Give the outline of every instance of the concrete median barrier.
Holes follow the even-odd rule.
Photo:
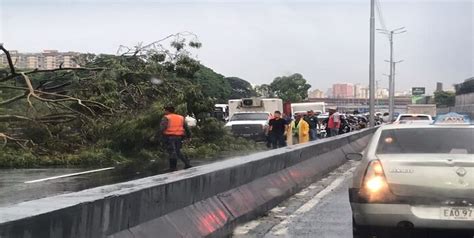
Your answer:
[[[345,162],[345,153],[359,152],[366,146],[375,129],[367,129],[305,144],[288,147],[223,161],[186,170],[81,191],[22,203],[0,209],[0,238],[55,237],[109,237],[113,238],[130,237],[219,237],[228,235],[238,223],[246,221],[264,213],[282,201],[315,181]]]

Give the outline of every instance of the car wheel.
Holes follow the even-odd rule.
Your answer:
[[[354,238],[370,238],[372,237],[370,231],[369,227],[363,226],[359,226],[361,225],[356,224],[355,220],[353,219],[352,223],[353,237]]]
[[[392,229],[388,228],[381,227],[363,226],[357,225],[354,219],[353,220],[352,224],[353,228],[353,237],[356,238],[402,238],[400,237],[407,238],[411,238],[411,236],[400,235]]]

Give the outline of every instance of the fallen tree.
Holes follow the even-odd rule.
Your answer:
[[[15,166],[15,156],[19,157],[23,154],[28,158],[36,158],[32,164],[22,162],[19,166],[52,165],[80,165],[93,166],[141,157],[164,157],[158,131],[163,105],[174,105],[181,114],[195,114],[202,122],[212,110],[214,102],[225,101],[230,94],[230,86],[223,76],[200,64],[193,55],[193,50],[200,48],[201,44],[194,34],[186,32],[171,35],[149,44],[139,44],[134,47],[120,46],[117,55],[101,55],[83,54],[75,59],[81,68],[65,68],[61,66],[56,69],[16,69],[9,51],[1,44],[0,48],[8,60],[8,68],[0,70],[0,140],[3,144],[4,153],[0,157],[0,166]],[[186,148],[189,153],[210,151],[215,154],[219,153],[219,143],[215,143],[210,150],[200,148],[207,148],[210,144],[203,133],[196,133],[200,135]],[[238,141],[237,145],[253,147],[251,143]],[[225,133],[215,141],[226,137]]]

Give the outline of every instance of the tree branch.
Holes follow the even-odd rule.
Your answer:
[[[0,101],[0,106],[2,106],[12,103],[21,99],[25,97],[27,95],[23,94],[20,94],[22,95],[19,95],[15,97],[8,99],[4,101]]]
[[[30,71],[12,74],[4,78],[0,79],[0,82],[3,82],[21,75],[22,74],[28,75],[36,73],[54,72],[61,71],[99,71],[106,70],[106,68],[99,67],[97,68],[76,68],[66,67],[66,68],[46,69],[43,70],[37,69]]]
[[[4,133],[0,133],[0,139],[4,140],[3,141],[3,143],[2,147],[4,147],[7,145],[8,141],[12,141],[16,143],[18,145],[24,149],[27,149],[27,144],[29,143],[33,145],[35,144],[30,140],[14,138]]]
[[[24,90],[26,91],[25,95],[28,103],[30,107],[34,107],[31,101],[31,97],[41,101],[55,103],[63,102],[68,101],[74,101],[86,109],[93,114],[95,114],[93,110],[88,106],[84,104],[90,104],[107,110],[113,113],[113,109],[101,103],[93,101],[87,100],[81,100],[81,99],[62,94],[40,91],[42,90],[35,90],[32,85],[30,80],[26,73],[20,72],[22,73],[18,73],[23,76],[27,87],[23,87],[4,85],[0,85],[0,88],[3,88],[19,90]],[[59,99],[50,99],[41,97],[40,95],[45,95],[57,97]],[[12,100],[11,98],[6,101]]]
[[[0,121],[4,121],[17,120],[34,121],[33,119],[23,116],[16,115],[12,115],[6,114],[8,115],[0,115]]]
[[[3,44],[0,44],[0,50],[2,50],[5,54],[6,55],[10,70],[10,74],[12,75],[16,75],[16,71],[12,60],[11,57],[10,52],[4,48]]]

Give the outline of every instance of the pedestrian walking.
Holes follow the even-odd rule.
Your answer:
[[[287,132],[287,129],[288,125],[285,119],[283,119],[280,111],[275,111],[274,116],[269,122],[269,136],[271,140],[272,148],[274,149],[287,146],[286,145],[285,136]]]
[[[318,119],[313,110],[311,110],[307,112],[307,116],[303,119],[309,124],[309,131],[310,141],[318,140],[317,139],[318,120]]]
[[[330,137],[335,136],[339,134],[339,130],[341,125],[340,115],[337,111],[337,108],[331,107],[333,108],[329,108],[329,114],[328,123],[329,133]]]
[[[270,126],[269,126],[265,128],[265,137],[266,147],[270,149],[272,148],[272,139],[273,141],[270,131]],[[272,116],[271,113],[268,119],[269,124],[270,122],[270,121],[274,119],[275,118],[273,114]]]
[[[171,106],[164,107],[165,115],[161,122],[160,127],[162,133],[166,144],[169,155],[169,171],[177,171],[177,160],[180,159],[184,164],[186,169],[192,167],[188,158],[181,153],[182,144],[185,137],[189,138],[191,134],[184,117],[175,113],[175,107]]]
[[[295,116],[295,120],[290,124],[292,139],[292,144],[298,144],[305,143],[309,141],[309,125],[303,118],[301,114],[296,114]]]

